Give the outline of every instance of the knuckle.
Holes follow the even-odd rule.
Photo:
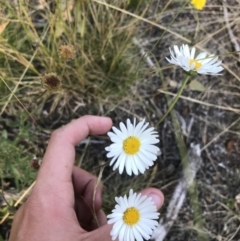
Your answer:
[[[58,139],[61,135],[62,137],[62,134],[64,130],[62,129],[65,127],[61,127],[61,128],[54,130],[51,135],[51,139]]]
[[[53,131],[51,135],[51,139],[56,139],[64,135],[64,133],[68,125],[72,125],[71,124],[76,122],[78,120],[74,119],[70,121],[70,123],[59,128]]]

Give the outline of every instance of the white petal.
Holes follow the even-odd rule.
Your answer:
[[[126,155],[122,155],[124,156],[121,160],[121,161],[119,165],[119,173],[122,174],[124,169],[125,164],[127,156]]]
[[[133,230],[131,228],[129,233],[130,239],[130,241],[135,241],[134,234],[133,235]]]
[[[127,157],[127,159],[125,165],[127,174],[131,176],[132,174],[132,159],[131,161],[132,157]]]
[[[139,158],[144,162],[146,166],[150,167],[151,166],[154,164],[152,160],[151,160],[147,157],[141,152],[139,152],[138,155]]]
[[[125,195],[123,199],[124,201],[124,203],[126,207],[126,210],[129,206],[128,199],[126,195]]]
[[[124,224],[125,223],[121,220],[118,221],[114,224],[110,234],[112,235],[116,235],[118,232],[119,234],[119,232]]]
[[[150,160],[151,160],[155,161],[157,158],[158,157],[154,154],[143,149],[144,150],[141,150],[142,153]]]
[[[137,161],[137,158],[132,158],[132,163],[131,164],[132,170],[135,175],[138,175],[138,170],[137,165],[136,161],[137,163],[136,159]]]
[[[120,130],[113,126],[112,128],[116,135],[120,137],[121,139],[125,139],[126,137],[126,135],[123,135],[125,134],[120,131]]]
[[[114,151],[109,151],[111,152],[107,153],[107,157],[110,158],[112,158],[114,156],[119,156],[119,153],[118,153]],[[121,154],[121,153],[120,152],[120,154]]]
[[[141,222],[141,224],[140,222],[137,228],[143,230],[144,230],[144,232],[148,234],[152,234],[152,229],[148,226]]]
[[[108,220],[108,224],[112,224],[117,222],[120,221],[122,222],[122,216],[121,218],[118,217],[114,217],[116,218],[110,218],[112,219]],[[109,215],[106,217],[109,218]]]
[[[125,237],[125,241],[130,241],[130,229],[132,229],[128,226],[126,226]],[[134,241],[134,240],[133,239],[133,241]]]
[[[177,55],[182,55],[177,45],[174,45],[173,47],[176,54]]]
[[[113,169],[114,171],[118,168],[122,161],[123,162],[124,162],[126,157],[125,154],[126,153],[121,153],[121,154],[118,158],[116,163],[114,164]]]
[[[120,128],[123,134],[126,136],[128,135],[128,131],[125,125],[121,122],[120,124]]]
[[[196,50],[196,48],[194,46],[191,51],[191,53],[190,58],[193,59],[194,59],[195,54]]]
[[[113,157],[109,165],[112,166],[114,162],[115,162],[118,157],[117,155],[114,157]]]
[[[133,233],[134,236],[137,241],[143,241],[143,240],[142,236],[138,230],[139,229],[136,229],[135,225],[132,229]]]
[[[144,238],[144,239],[148,240],[150,237],[151,236],[147,234],[144,228],[144,231],[141,226],[140,228],[140,225],[137,225],[135,226],[136,228],[139,232]]]
[[[139,122],[135,128],[134,131],[133,135],[138,135],[138,133],[141,129],[143,126],[145,121],[143,120]]]
[[[139,171],[143,174],[145,171],[146,170],[145,165],[144,165],[142,160],[137,158],[137,156],[133,156],[134,160]]]
[[[122,218],[123,214],[121,213],[114,213],[107,215],[107,218]]]
[[[137,134],[140,135],[143,133],[149,124],[148,122],[144,124],[142,128],[141,128]]]
[[[122,142],[123,139],[119,137],[119,136],[112,132],[108,132],[107,134],[110,138],[112,142],[118,142],[116,143],[121,142]]]
[[[122,146],[123,146],[122,143],[123,142],[119,143],[114,143],[109,146],[110,147],[110,151],[115,152],[123,151],[121,150],[123,149]]]
[[[137,193],[133,193],[135,194],[129,195],[129,207],[133,206],[137,206],[134,204],[136,203],[136,199]]]
[[[199,54],[196,58],[196,60],[201,60],[199,61],[203,60],[201,61],[205,60],[205,59],[207,55],[207,53],[203,52]]]
[[[161,150],[159,148],[153,145],[144,145],[142,149],[144,149],[154,154],[156,154]]]
[[[129,119],[127,119],[127,124],[128,136],[132,136],[133,134],[133,126]]]
[[[126,230],[126,225],[124,224],[121,229],[119,233],[119,241],[125,241],[125,237],[126,233],[125,234]]]
[[[154,220],[147,219],[143,218],[141,218],[141,221],[145,223],[150,227],[150,226],[154,227],[158,225],[158,222]]]
[[[190,58],[190,50],[188,45],[185,45],[185,48],[184,53],[186,57]]]
[[[159,215],[158,213],[153,213],[151,214],[144,214],[144,218],[154,219],[158,219]],[[142,211],[143,211],[143,210],[142,209]]]

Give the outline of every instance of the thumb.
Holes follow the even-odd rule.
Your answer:
[[[157,208],[158,211],[162,206],[164,202],[164,196],[163,194],[159,189],[155,188],[147,188],[143,190],[140,193],[143,195],[145,195],[149,197],[152,197],[152,201],[153,201]]]
[[[94,240],[108,241],[112,241],[112,238],[110,234],[113,224],[110,225],[108,224],[105,225],[89,233],[90,237],[89,236],[89,241]],[[145,195],[152,198],[152,200],[158,209],[160,209],[162,206],[164,202],[164,196],[160,190],[155,188],[149,188],[142,190],[140,193],[143,195]],[[116,241],[118,240],[117,238]]]

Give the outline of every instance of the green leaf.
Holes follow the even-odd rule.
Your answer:
[[[2,137],[6,139],[7,139],[8,135],[7,131],[5,130],[3,130],[2,133]]]

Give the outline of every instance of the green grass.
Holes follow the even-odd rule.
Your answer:
[[[19,192],[25,187],[30,185],[35,180],[36,176],[36,172],[33,171],[30,166],[30,161],[34,158],[33,154],[34,149],[33,144],[35,137],[34,133],[31,131],[31,127],[26,114],[17,113],[19,114],[19,119],[12,121],[8,120],[8,123],[2,119],[0,119],[5,125],[13,131],[3,128],[1,132],[0,141],[0,150],[1,148],[0,157],[0,173],[2,189],[6,184],[6,188],[8,187],[15,186]]]
[[[66,6],[59,1],[53,9],[46,9],[39,11],[33,11],[30,17],[27,13],[33,8],[29,6],[24,5],[23,1],[19,1],[19,9],[10,6],[2,1],[1,5],[7,5],[6,18],[11,19],[8,25],[2,35],[2,38],[8,42],[0,48],[0,58],[4,64],[3,71],[9,73],[4,80],[12,82],[12,86],[21,82],[23,85],[28,79],[28,83],[24,85],[24,92],[39,91],[39,93],[43,92],[41,84],[41,76],[46,73],[55,72],[63,81],[62,92],[66,92],[70,90],[78,90],[78,94],[83,97],[92,98],[98,101],[108,98],[116,99],[117,95],[123,96],[127,88],[141,75],[140,68],[136,68],[138,63],[135,61],[138,54],[136,47],[132,44],[132,38],[136,31],[139,21],[112,9],[108,9],[100,4],[85,1],[77,2],[72,11],[72,6]],[[68,43],[74,46],[76,51],[76,59],[67,62],[58,55],[58,48],[63,43]],[[126,1],[118,1],[119,6],[127,7]],[[21,80],[19,76],[26,68],[26,72]],[[101,14],[107,10],[109,14]],[[60,93],[64,99],[64,94]]]
[[[97,107],[106,99],[113,104],[118,102],[122,98],[130,86],[142,75],[139,64],[136,60],[139,50],[132,44],[132,39],[137,29],[139,21],[112,9],[108,9],[103,5],[87,1],[77,1],[75,6],[67,5],[62,1],[58,1],[54,4],[38,9],[22,0],[18,2],[18,6],[2,0],[0,2],[2,17],[0,24],[8,23],[1,34],[0,57],[0,74],[1,78],[0,85],[0,102],[1,114],[6,114],[7,118],[17,118],[14,125],[19,134],[13,134],[13,140],[9,140],[8,133],[3,129],[1,140],[1,146],[5,151],[1,153],[1,179],[13,178],[18,189],[28,186],[33,180],[33,175],[29,169],[29,162],[32,158],[31,150],[24,150],[21,141],[30,143],[29,136],[22,136],[22,132],[30,136],[31,129],[30,125],[31,119],[36,120],[42,116],[38,112],[50,98],[52,103],[51,114],[60,102],[67,104],[73,95],[80,99],[91,100]],[[62,82],[61,88],[57,94],[47,93],[42,84],[43,75],[55,72]],[[58,48],[62,43],[70,44],[75,47],[76,57],[71,61],[65,61],[58,53]],[[22,121],[18,118],[19,112],[23,107],[32,118],[26,120],[28,127],[23,130]],[[117,1],[118,7],[129,8],[129,4],[125,1]],[[132,10],[140,11],[136,5]],[[12,128],[12,124],[7,124],[8,128]],[[109,14],[102,14],[105,10]]]
[[[16,5],[9,1],[0,0],[0,75],[0,110],[1,116],[0,159],[0,174],[3,193],[10,188],[15,188],[20,193],[32,184],[36,177],[36,171],[31,168],[31,162],[35,156],[41,159],[46,147],[44,143],[49,137],[51,130],[51,125],[41,123],[44,116],[42,112],[49,104],[48,113],[56,116],[58,106],[65,106],[69,114],[73,111],[70,103],[75,101],[79,103],[89,102],[93,103],[91,108],[99,109],[104,103],[108,103],[112,106],[117,105],[120,100],[124,98],[133,84],[144,77],[145,73],[141,67],[138,48],[133,44],[132,39],[138,31],[138,27],[141,21],[118,11],[92,1],[76,1],[73,8],[73,1],[56,1],[46,5],[34,5],[23,0],[18,1]],[[117,7],[128,10],[140,16],[145,13],[148,6],[148,1],[126,1],[122,0],[115,3]],[[43,81],[44,76],[49,73],[55,73],[62,82],[60,91],[54,93],[50,92],[44,88]],[[66,61],[59,53],[59,47],[63,44],[68,44],[74,47],[76,55],[72,61]],[[6,212],[6,207],[1,214],[2,218]],[[59,118],[52,122],[57,124]],[[15,199],[8,200],[11,204]],[[94,165],[90,167],[90,172],[94,167]],[[45,137],[41,140],[41,134]],[[88,168],[84,162],[84,168]]]

